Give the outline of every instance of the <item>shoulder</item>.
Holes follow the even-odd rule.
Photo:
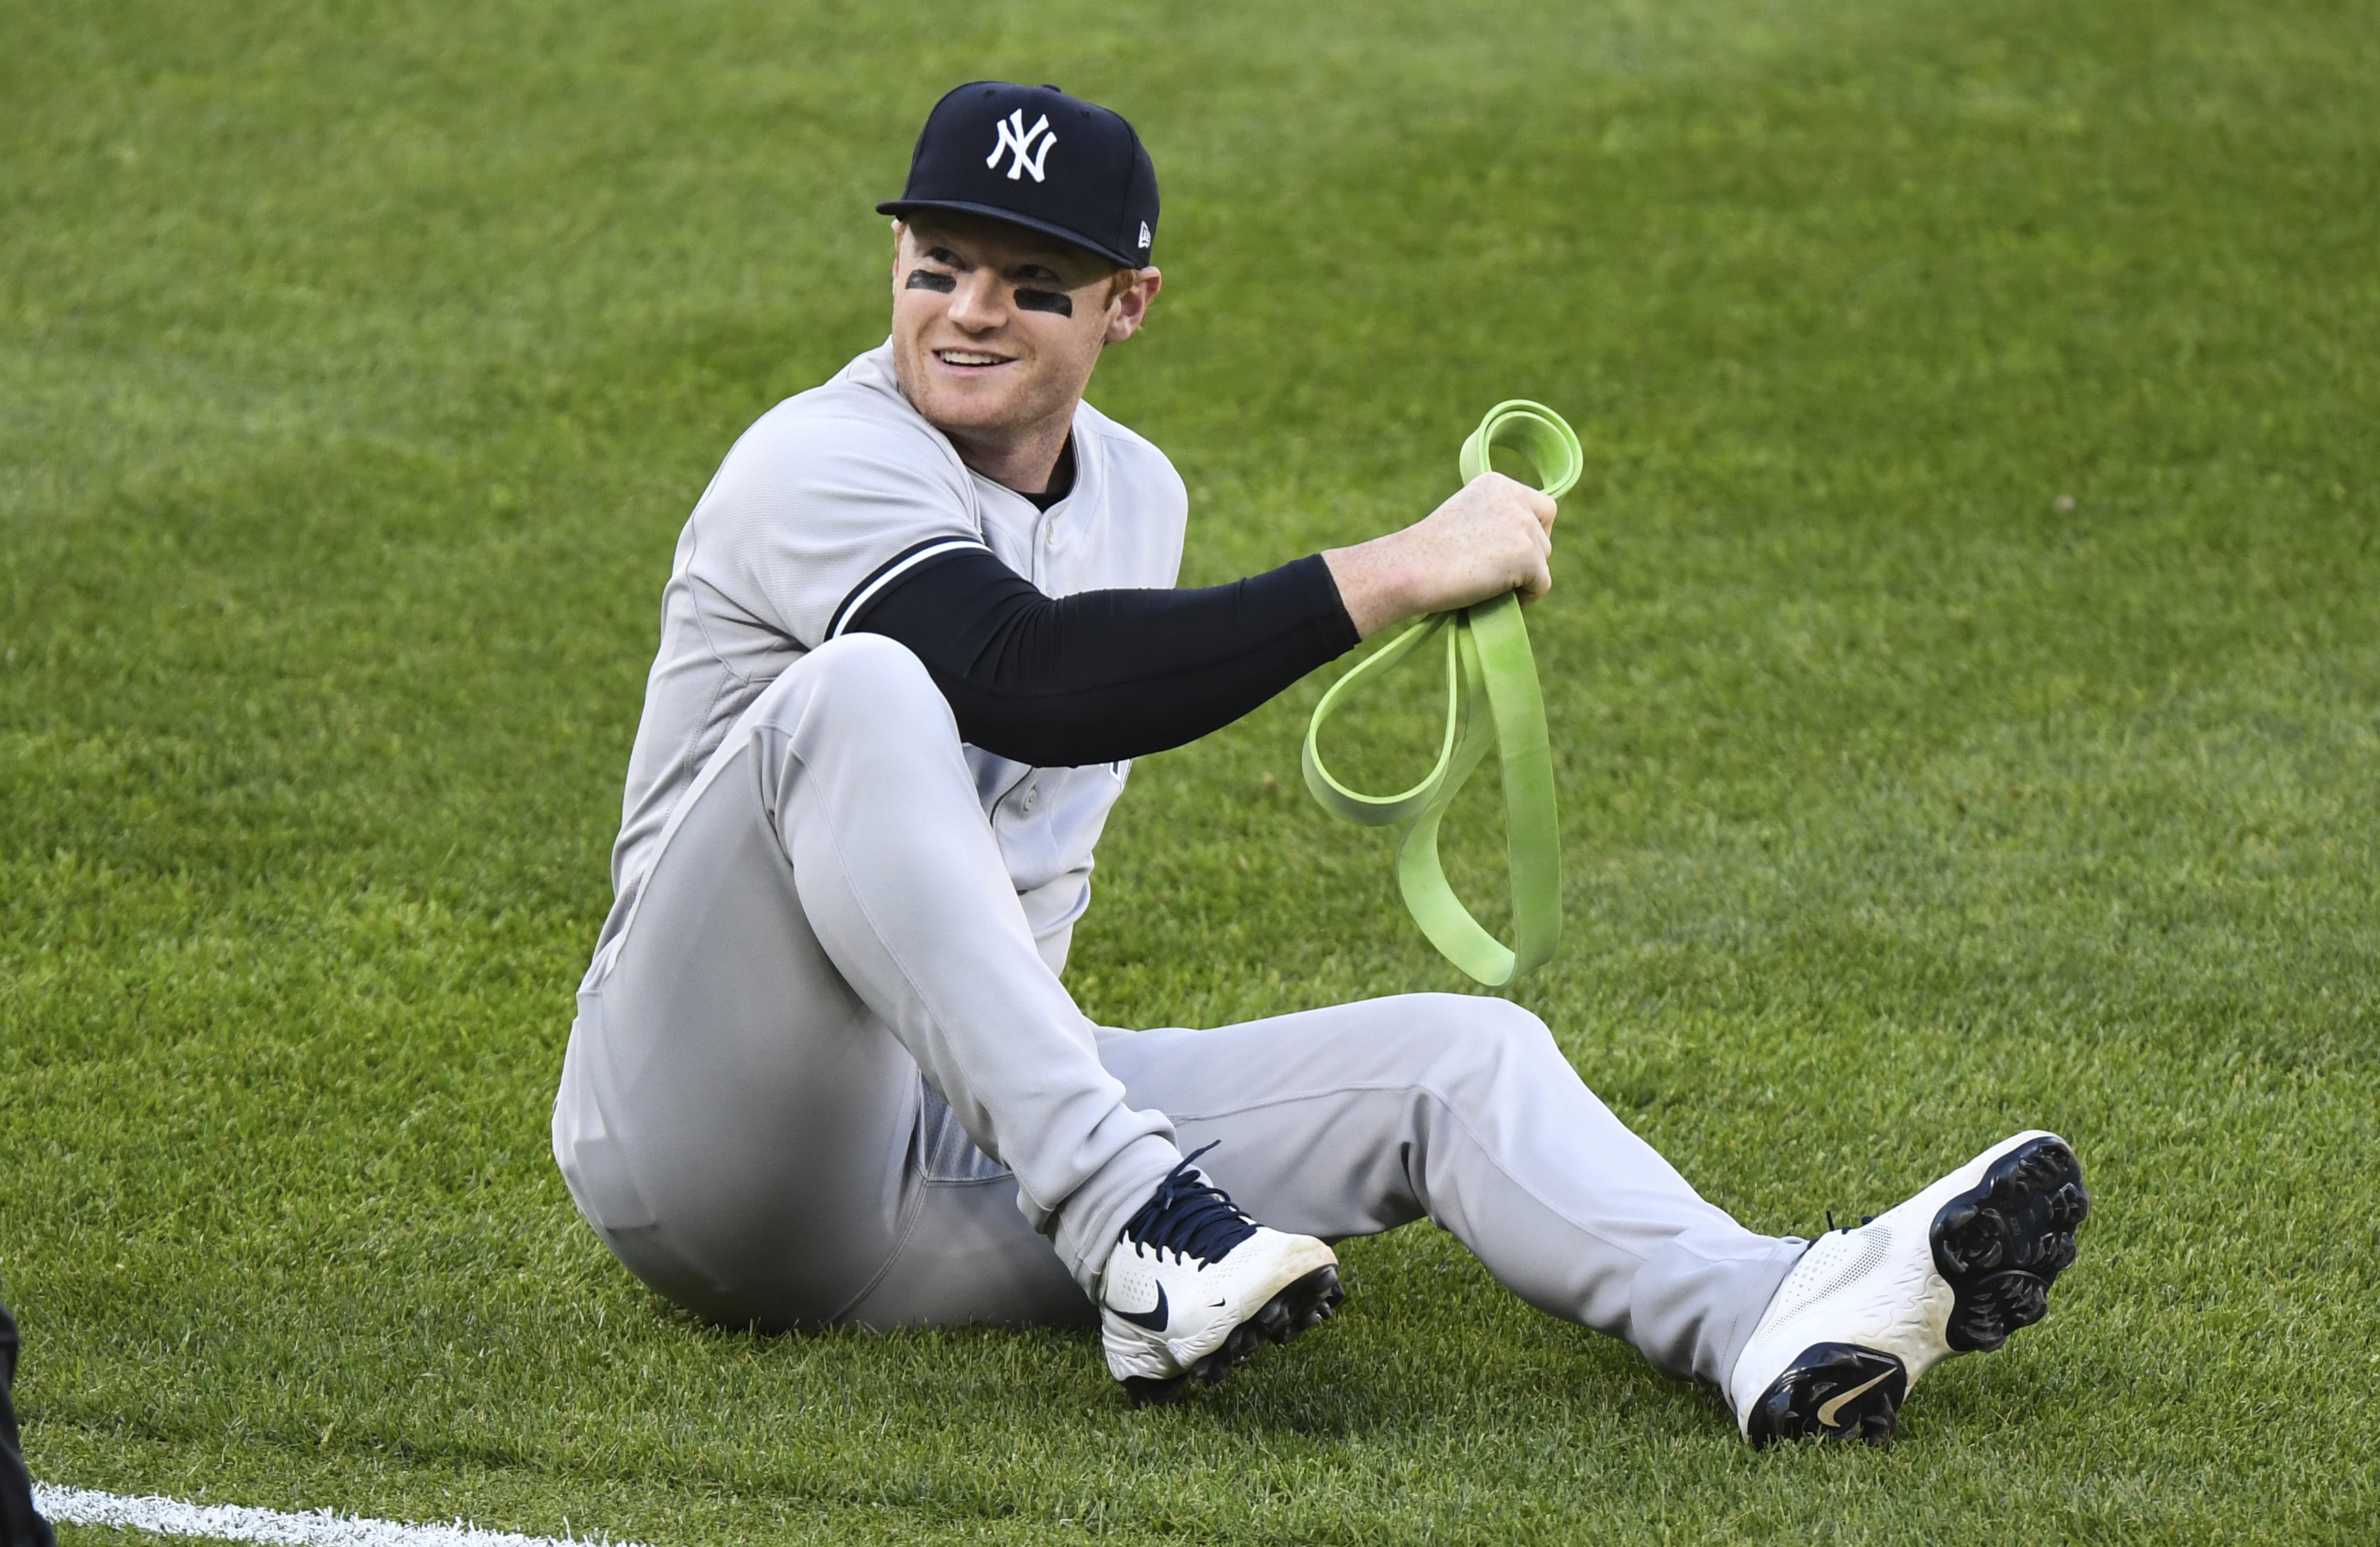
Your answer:
[[[745,431],[698,502],[681,542],[680,569],[730,608],[809,647],[822,639],[838,604],[883,564],[921,542],[939,538],[981,539],[981,518],[970,477],[949,442],[915,413],[872,350],[829,382],[778,404]]]
[[[777,403],[750,426],[731,449],[703,503],[713,504],[711,495],[766,490],[775,502],[908,500],[946,497],[961,509],[969,506],[967,472],[946,439],[923,420],[893,385],[880,348],[860,356],[833,379]]]

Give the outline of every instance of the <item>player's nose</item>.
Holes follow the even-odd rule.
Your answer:
[[[971,331],[986,331],[1000,325],[1007,315],[1007,293],[999,274],[988,266],[978,266],[959,276],[957,286],[952,296],[947,315],[957,324]]]

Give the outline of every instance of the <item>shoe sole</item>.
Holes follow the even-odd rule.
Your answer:
[[[1326,1321],[1345,1297],[1334,1266],[1325,1265],[1290,1283],[1254,1315],[1234,1327],[1217,1349],[1196,1362],[1182,1375],[1167,1379],[1127,1377],[1122,1383],[1135,1407],[1162,1406],[1176,1400],[1195,1380],[1210,1384],[1219,1383],[1268,1343],[1286,1344]]]
[[[1957,1297],[1945,1335],[1953,1352],[1986,1352],[1999,1347],[2010,1334],[2046,1316],[2048,1292],[2058,1273],[2076,1260],[2075,1232],[2091,1208],[2078,1160],[2063,1140],[2046,1136],[2030,1141],[1995,1162],[1979,1183],[1938,1210],[1929,1233],[1935,1265]]]
[[[1954,1293],[1945,1337],[1952,1352],[1988,1352],[2000,1346],[2010,1334],[2045,1317],[2050,1285],[2076,1256],[2074,1232],[2090,1212],[2078,1159],[2062,1140],[2046,1136],[2022,1144],[1992,1163],[1977,1184],[1939,1207],[1928,1232],[1935,1267]],[[1746,1435],[1755,1445],[1805,1439],[1884,1443],[1892,1437],[1909,1384],[1903,1362],[1892,1355],[1852,1345],[1828,1343],[1808,1347],[1773,1383],[1755,1407]]]

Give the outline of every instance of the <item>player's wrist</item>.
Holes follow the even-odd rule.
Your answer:
[[[1350,547],[1328,550],[1321,554],[1360,640],[1367,638],[1430,609],[1418,600],[1422,587],[1397,532]]]

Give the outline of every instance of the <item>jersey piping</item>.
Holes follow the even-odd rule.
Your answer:
[[[921,565],[952,553],[969,550],[990,551],[980,540],[958,537],[938,537],[920,542],[888,560],[845,597],[832,617],[825,635],[826,640],[842,637],[850,622],[889,586]]]

